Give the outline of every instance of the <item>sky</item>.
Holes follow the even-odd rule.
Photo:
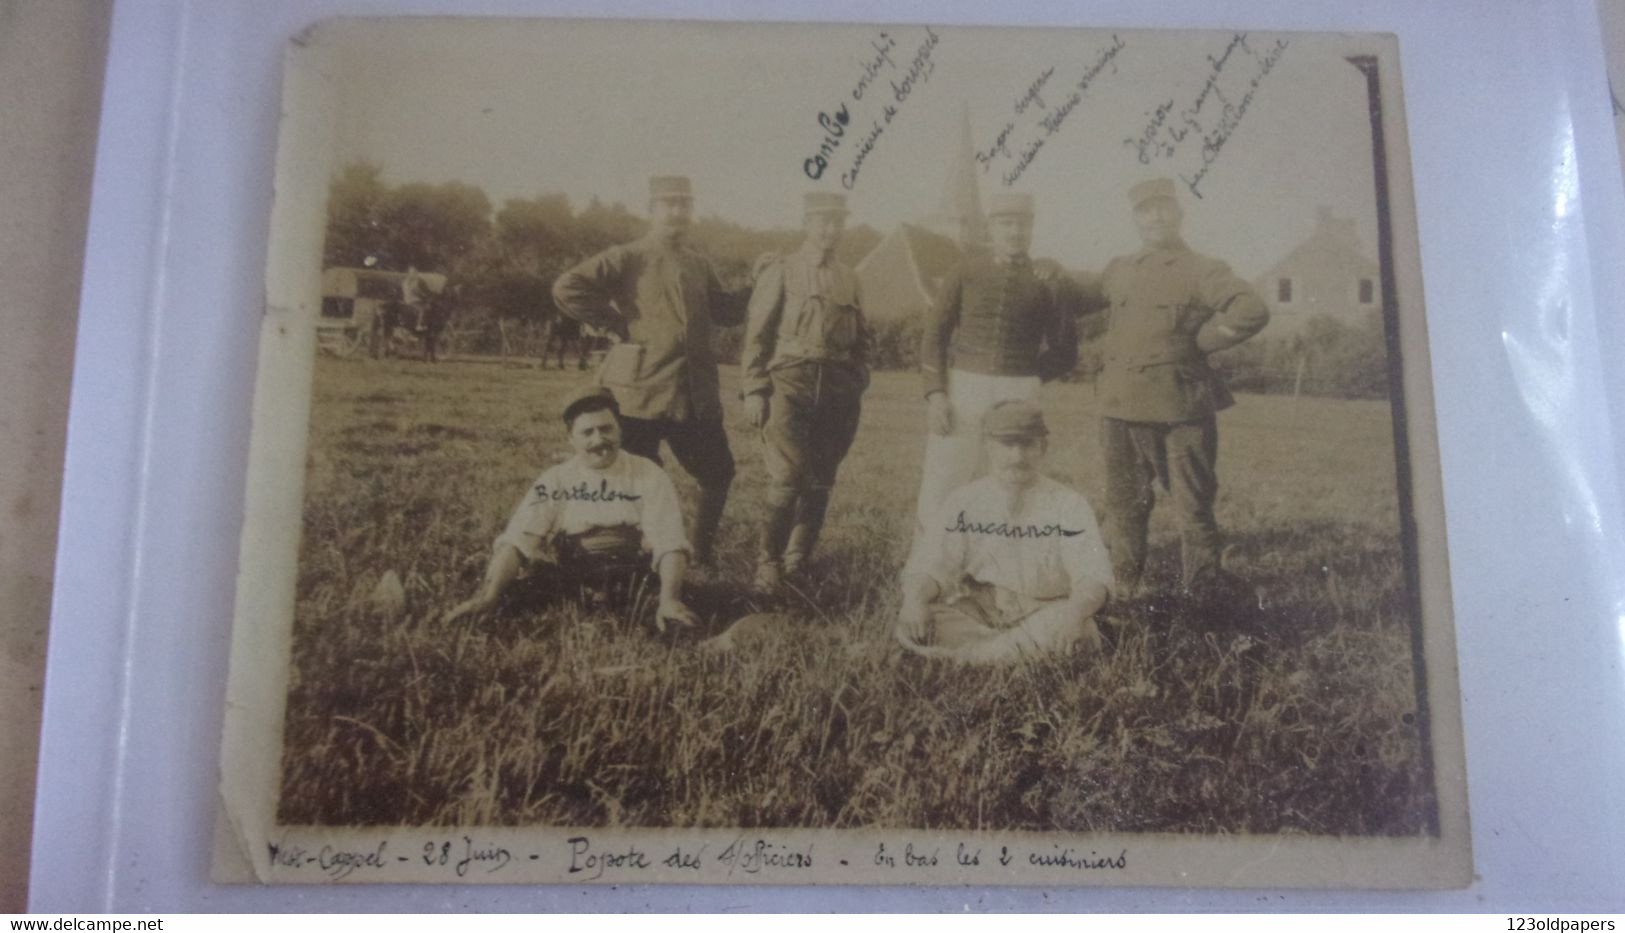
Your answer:
[[[855,222],[885,230],[935,214],[969,119],[982,199],[999,190],[1030,192],[1038,204],[1032,253],[1089,270],[1137,247],[1125,192],[1135,182],[1159,176],[1177,179],[1191,247],[1225,260],[1245,276],[1258,276],[1311,233],[1319,204],[1354,220],[1365,252],[1375,258],[1375,204],[1366,80],[1343,56],[1384,47],[1385,37],[1250,33],[1239,44],[1232,33],[534,20],[400,19],[327,23],[314,41],[329,52],[339,121],[333,138],[339,163],[365,158],[381,164],[389,183],[461,181],[481,186],[498,207],[506,199],[562,192],[578,207],[594,197],[642,211],[651,174],[686,174],[693,180],[697,212],[759,227],[795,227],[806,190],[846,191]],[[806,168],[823,144],[829,165],[815,181]],[[820,122],[821,113],[843,131],[833,141]],[[1385,92],[1392,94],[1399,78],[1383,74]],[[1176,141],[1170,128],[1194,128]],[[1022,152],[1042,140],[1022,167]],[[1008,124],[1003,152],[995,143]]]

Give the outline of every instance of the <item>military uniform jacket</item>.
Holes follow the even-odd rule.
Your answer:
[[[948,277],[924,321],[920,355],[925,394],[947,390],[947,367],[984,374],[1011,376],[1037,376],[1048,381],[1070,372],[1077,362],[1077,336],[1071,312],[1057,296],[1060,277],[1048,282],[1038,280],[1028,259],[1003,262],[986,255],[973,255]]]
[[[1265,326],[1270,314],[1250,285],[1233,274],[1225,263],[1195,253],[1182,244],[1169,248],[1150,249],[1112,260],[1102,274],[1101,289],[1108,317],[1101,348],[1103,367],[1098,380],[1101,409],[1104,416],[1130,421],[1170,423],[1202,419],[1234,403],[1221,377],[1209,366],[1207,355],[1249,339]]]
[[[744,394],[773,392],[769,374],[776,369],[806,361],[845,364],[866,374],[872,340],[861,310],[859,279],[851,268],[833,259],[822,263],[813,251],[803,248],[768,265],[759,276],[749,304],[744,353]]]
[[[743,323],[747,294],[725,292],[709,260],[686,246],[673,249],[650,236],[606,250],[563,273],[554,285],[553,296],[559,310],[573,318],[623,337],[623,344],[612,349],[599,373],[599,382],[612,390],[623,415],[642,419],[721,420],[722,412],[712,336],[714,325],[729,326]]]

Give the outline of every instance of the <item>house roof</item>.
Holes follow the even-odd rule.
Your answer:
[[[1316,226],[1311,235],[1257,278],[1254,282],[1265,282],[1304,267],[1343,267],[1353,275],[1375,277],[1378,271],[1378,264],[1366,255],[1356,233],[1353,219],[1335,217],[1328,208],[1318,208]]]

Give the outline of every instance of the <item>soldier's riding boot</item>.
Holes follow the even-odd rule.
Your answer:
[[[1106,512],[1103,530],[1112,563],[1116,586],[1114,596],[1127,601],[1140,595],[1148,547],[1147,540],[1149,518],[1155,499],[1155,470],[1142,454],[1133,432],[1143,427],[1107,417],[1103,422],[1103,443],[1106,465]]]
[[[794,489],[775,486],[769,489],[766,505],[767,517],[762,529],[759,541],[757,571],[753,587],[759,591],[768,592],[776,590],[782,581],[785,551],[797,515],[797,495]]]
[[[1210,417],[1201,421],[1177,425],[1169,431],[1167,442],[1171,499],[1179,518],[1181,540],[1182,584],[1187,593],[1202,601],[1216,585],[1220,574],[1220,535],[1214,512],[1214,505],[1218,489],[1216,470],[1217,439],[1215,421]]]
[[[821,531],[830,498],[830,489],[815,489],[803,492],[798,501],[795,525],[790,534],[783,560],[785,575],[793,575],[806,566],[811,557]]]
[[[694,544],[694,563],[706,566],[713,566],[715,557],[714,548],[716,534],[723,512],[732,478],[728,482],[701,487],[696,514]]]

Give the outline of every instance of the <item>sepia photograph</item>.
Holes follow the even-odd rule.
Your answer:
[[[289,42],[223,759],[216,876],[254,882],[758,883],[1452,887],[1471,878],[1454,647],[1422,293],[1396,40],[1390,36],[1232,31],[394,18],[325,21]]]

